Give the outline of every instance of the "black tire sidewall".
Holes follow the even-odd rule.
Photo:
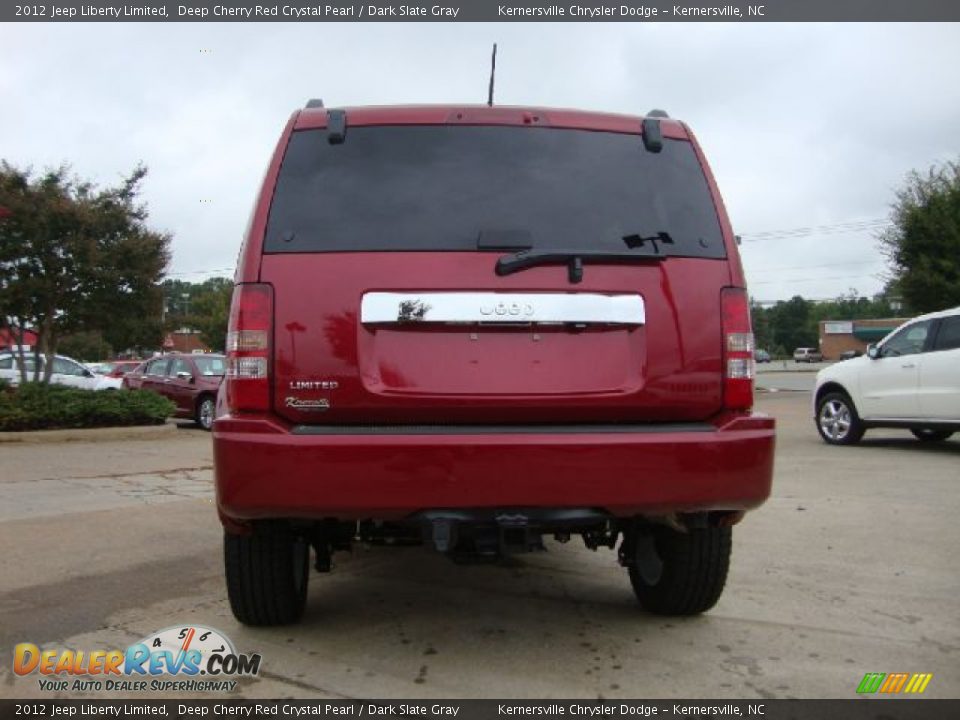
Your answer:
[[[635,559],[629,565],[630,581],[638,601],[644,609],[656,614],[681,616],[699,614],[708,610],[716,604],[724,588],[729,567],[732,539],[732,527],[715,527],[695,528],[683,533],[664,526],[652,528],[654,545],[663,565],[661,577],[652,585],[643,580]]]
[[[231,608],[236,619],[242,623],[254,626],[274,626],[294,623],[300,620],[305,607],[309,582],[309,544],[305,538],[297,535],[284,523],[266,523],[249,534],[241,535],[224,532],[224,557],[226,584]]]

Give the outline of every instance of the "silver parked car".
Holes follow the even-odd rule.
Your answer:
[[[798,363],[803,362],[809,363],[820,362],[824,359],[819,349],[807,347],[801,347],[794,350],[793,357],[794,361]]]

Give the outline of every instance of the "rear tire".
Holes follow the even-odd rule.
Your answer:
[[[629,565],[630,581],[638,601],[643,608],[655,614],[687,616],[703,613],[714,606],[722,594],[728,572],[731,549],[732,529],[728,527],[708,527],[691,529],[687,532],[680,532],[664,526],[651,528],[654,546],[662,564],[660,576],[654,584],[646,582],[635,558]]]
[[[938,442],[948,440],[954,433],[954,431],[948,430],[940,430],[932,428],[914,428],[910,431],[917,439],[923,442]]]
[[[198,399],[195,415],[195,419],[198,425],[205,431],[211,431],[216,412],[215,399],[210,395],[203,395]]]
[[[834,391],[826,394],[817,401],[816,427],[823,440],[829,444],[836,445],[850,445],[858,443],[862,438],[866,430],[859,416],[853,403],[845,393]]]
[[[231,609],[237,620],[247,625],[260,626],[284,625],[299,621],[304,611],[309,574],[309,545],[304,537],[295,535],[287,523],[273,522],[259,524],[250,535],[224,534],[225,575]]]

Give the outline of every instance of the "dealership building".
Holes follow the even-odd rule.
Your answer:
[[[819,343],[821,352],[826,360],[838,360],[842,352],[853,351],[865,353],[867,346],[878,341],[905,322],[907,318],[889,318],[887,319],[841,320],[828,320],[819,322]]]

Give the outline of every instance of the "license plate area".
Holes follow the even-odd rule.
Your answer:
[[[363,295],[361,306],[361,323],[365,325],[430,324],[464,325],[477,324],[518,325],[570,325],[585,326],[594,325],[635,327],[645,324],[645,308],[643,298],[637,294],[459,292],[369,292]]]

